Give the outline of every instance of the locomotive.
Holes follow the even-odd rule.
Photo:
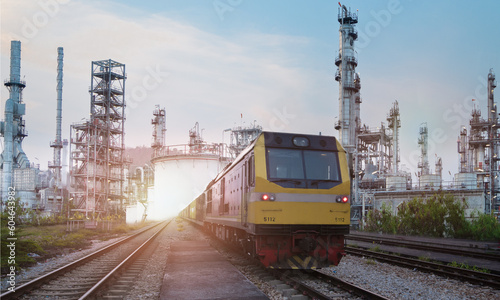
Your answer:
[[[336,138],[327,136],[271,132],[263,132],[209,183],[204,192],[193,201],[180,213],[181,217],[187,218],[202,225],[219,239],[240,245],[246,253],[259,259],[263,265],[270,268],[291,269],[313,269],[337,265],[345,254],[344,249],[344,235],[349,233],[350,215],[350,179],[346,153]]]

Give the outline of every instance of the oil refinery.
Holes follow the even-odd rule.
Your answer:
[[[127,222],[136,222],[142,220],[158,220],[177,213],[197,196],[213,178],[265,129],[254,122],[252,126],[236,126],[225,131],[230,133],[230,143],[204,141],[199,123],[193,119],[194,127],[190,129],[176,128],[172,130],[189,132],[185,144],[168,145],[166,136],[168,114],[164,104],[153,106],[153,120],[133,126],[152,126],[151,157],[146,164],[135,164],[126,154],[126,105],[125,83],[127,79],[125,64],[111,59],[92,61],[89,93],[90,117],[74,123],[65,131],[62,125],[63,111],[63,47],[57,48],[56,110],[55,139],[46,146],[53,149],[53,159],[44,171],[30,160],[23,150],[23,142],[30,142],[24,118],[29,109],[23,100],[23,91],[27,84],[21,77],[21,41],[11,41],[10,76],[4,83],[9,92],[0,129],[4,149],[0,157],[2,201],[7,200],[9,188],[15,188],[18,196],[27,207],[43,215],[84,215],[89,228],[95,227],[97,222],[112,215],[126,216]],[[358,14],[342,5],[338,10],[339,34],[339,51],[333,62],[338,69],[332,74],[339,87],[338,104],[338,121],[324,125],[338,130],[338,139],[346,150],[352,178],[351,225],[361,227],[367,211],[387,205],[396,213],[398,205],[415,197],[429,197],[440,191],[445,191],[468,203],[468,213],[481,212],[499,214],[500,174],[500,125],[494,93],[497,83],[493,69],[483,71],[487,76],[487,110],[482,112],[478,105],[470,113],[469,123],[456,133],[458,173],[453,174],[453,182],[443,182],[443,161],[441,157],[429,157],[429,127],[425,120],[414,130],[420,154],[417,173],[401,167],[401,128],[406,125],[400,111],[401,100],[394,100],[386,115],[379,118],[383,121],[373,126],[362,123],[361,75],[355,71],[359,64],[356,46],[359,34],[357,30]],[[63,138],[63,132],[70,135],[68,139]]]

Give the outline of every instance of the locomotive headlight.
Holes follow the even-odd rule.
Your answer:
[[[275,195],[273,194],[262,194],[261,199],[264,201],[275,201]]]
[[[293,140],[293,144],[298,147],[308,147],[310,143],[309,144],[309,140],[305,137],[294,137]]]
[[[339,203],[347,203],[349,201],[349,197],[347,196],[339,196],[336,198],[336,202]]]

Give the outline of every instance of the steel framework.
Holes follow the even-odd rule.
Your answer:
[[[125,70],[125,65],[112,60],[92,61],[91,85],[89,92],[91,96],[90,119],[82,123],[71,125],[71,151],[72,189],[71,196],[74,202],[75,211],[84,212],[87,217],[108,214],[121,211],[124,198],[123,193],[125,176],[124,171],[127,161],[124,156],[125,88],[126,75]]]
[[[152,147],[154,152],[153,156],[156,156],[165,146],[166,119],[166,109],[162,108],[158,105],[156,105],[153,114],[153,118],[151,122],[153,126],[153,136]]]

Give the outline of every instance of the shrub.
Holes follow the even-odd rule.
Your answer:
[[[365,231],[389,233],[389,234],[420,235],[436,237],[471,238],[482,240],[500,240],[500,225],[493,215],[487,214],[477,214],[472,222],[468,222],[465,217],[465,211],[467,207],[465,199],[458,200],[451,195],[440,192],[426,199],[416,197],[410,201],[401,203],[398,208],[398,213],[396,216],[392,215],[391,209],[384,203],[380,210],[375,210],[368,213],[365,225]]]

